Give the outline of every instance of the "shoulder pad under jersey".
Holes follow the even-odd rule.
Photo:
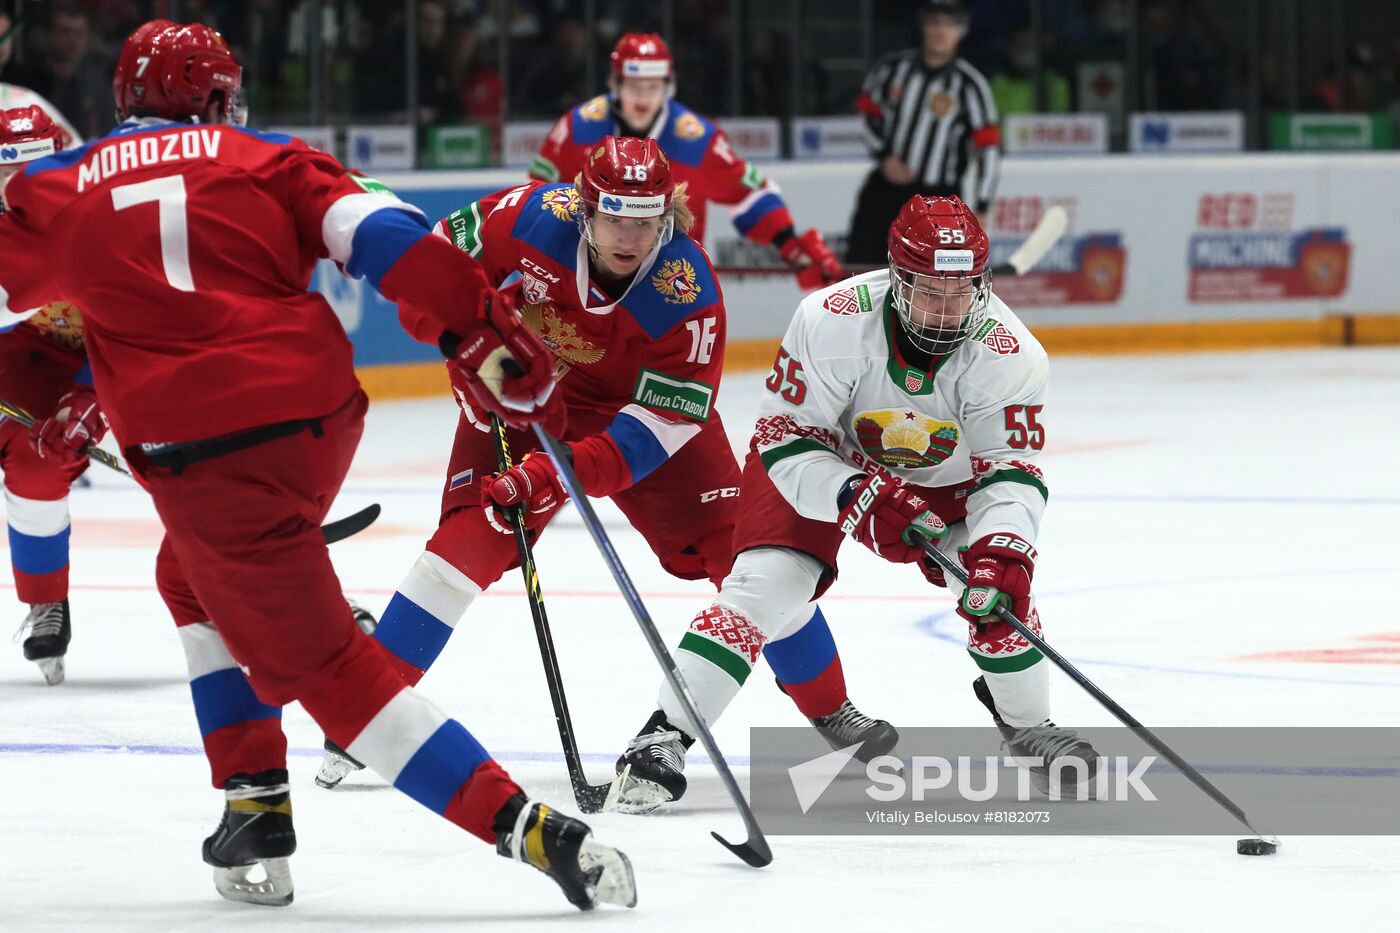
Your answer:
[[[669,159],[690,166],[698,166],[703,160],[715,133],[715,123],[695,113],[680,103],[673,101],[669,105],[668,120],[658,136],[658,143]]]
[[[616,132],[615,121],[606,95],[600,95],[574,108],[570,113],[570,124],[573,144],[590,147],[606,136]]]
[[[512,230],[513,237],[541,251],[568,269],[575,266],[580,233],[576,218],[583,205],[573,184],[551,184],[541,186],[527,194]]]
[[[660,251],[645,278],[635,283],[623,303],[626,310],[652,339],[659,339],[698,310],[721,303],[722,299],[718,284],[707,255],[689,236],[678,233]]]

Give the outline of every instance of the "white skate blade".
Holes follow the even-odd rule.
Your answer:
[[[670,792],[655,782],[631,776],[631,765],[629,764],[615,777],[603,806],[603,811],[639,815],[652,812],[673,799]]]
[[[294,893],[288,858],[263,859],[253,865],[224,868],[214,867],[214,884],[220,895],[229,900],[263,906],[285,906],[292,903]],[[264,876],[262,881],[251,881],[249,875],[260,867]]]
[[[605,903],[628,908],[636,907],[637,899],[635,879],[630,860],[621,851],[597,842],[591,836],[584,841],[579,854],[579,865],[587,874],[601,865],[602,873],[598,878],[592,893],[593,904]]]
[[[1028,768],[1031,787],[1041,795],[1050,800],[1071,802],[1096,800],[1096,777],[1091,775],[1086,784],[1080,785],[1077,781],[1062,782],[1059,777],[1060,769],[1051,770],[1042,765],[1031,766],[1036,759],[1014,757],[1019,767]],[[1077,775],[1071,767],[1070,772]]]
[[[60,685],[65,679],[65,669],[64,656],[39,659],[35,661],[49,686]]]
[[[326,752],[315,779],[316,785],[325,789],[334,789],[350,774],[361,769],[345,758],[332,752]]]

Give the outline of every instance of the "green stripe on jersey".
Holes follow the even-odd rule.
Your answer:
[[[710,640],[693,632],[687,632],[680,641],[679,650],[688,651],[722,669],[741,686],[753,670],[745,658]]]
[[[560,176],[558,168],[549,160],[540,155],[536,155],[530,165],[529,174],[533,177],[552,183],[557,182]]]
[[[974,492],[982,490],[993,484],[1001,482],[1015,482],[1030,486],[1040,492],[1043,498],[1048,502],[1048,489],[1043,482],[1026,471],[1014,468],[996,470],[987,476],[974,488]]]
[[[1023,653],[1008,657],[992,658],[968,649],[969,654],[981,670],[992,673],[1012,673],[1025,670],[1044,659],[1040,651],[1032,647]]]
[[[776,463],[789,457],[811,452],[832,452],[830,447],[810,438],[798,438],[783,444],[769,449],[760,453],[760,458],[766,470],[771,470]]]
[[[453,242],[456,247],[466,252],[473,257],[478,257],[481,250],[480,231],[482,221],[479,208],[479,202],[473,202],[467,206],[450,214],[447,219]]]

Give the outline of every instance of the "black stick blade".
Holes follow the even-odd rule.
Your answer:
[[[762,836],[751,838],[746,842],[741,844],[734,844],[727,841],[716,832],[710,833],[719,843],[746,863],[753,867],[765,867],[773,861],[771,850]]]
[[[338,542],[354,535],[367,528],[376,521],[381,512],[381,505],[375,503],[347,517],[322,526],[322,532],[328,544]]]

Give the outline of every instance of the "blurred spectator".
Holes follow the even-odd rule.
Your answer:
[[[1375,53],[1369,45],[1357,44],[1348,53],[1342,76],[1338,77],[1335,62],[1328,69],[1328,76],[1313,89],[1310,102],[1314,108],[1335,112],[1347,112],[1370,111],[1377,107],[1379,97],[1376,88],[1378,73]]]
[[[585,82],[588,33],[583,23],[575,18],[556,22],[549,49],[527,68],[518,88],[512,92],[512,109],[515,114],[546,115],[553,116],[583,101],[586,97]]]
[[[417,59],[419,124],[424,125],[452,122],[459,117],[462,109],[462,101],[450,58],[447,39],[451,25],[446,0],[419,0],[417,15]]]
[[[91,31],[86,15],[74,8],[60,7],[51,11],[44,33],[44,40],[30,67],[20,70],[13,83],[25,85],[46,97],[65,115],[81,135],[88,138],[104,135],[115,123],[111,85],[112,67],[91,55]]]
[[[785,32],[773,26],[756,26],[750,30],[745,47],[743,106],[745,112],[758,115],[784,117],[791,115],[790,96],[790,49]]]
[[[991,90],[1000,116],[1041,112],[1060,113],[1070,110],[1070,89],[1068,81],[1061,75],[1042,65],[1042,79],[1045,89],[1045,107],[1037,106],[1034,72],[1036,61],[1035,35],[1029,28],[1022,28],[1012,33],[1007,49],[1005,70],[994,75],[990,80]]]
[[[7,12],[0,12],[0,38],[0,61],[0,81],[8,81],[10,77],[8,71],[17,39],[17,34],[9,34],[15,22]]]
[[[1164,0],[1152,0],[1142,7],[1143,83],[1141,100],[1143,109],[1151,111],[1185,111],[1219,109],[1224,99],[1224,83],[1221,69],[1200,44],[1180,27],[1172,4]]]
[[[490,61],[483,48],[476,20],[465,16],[455,27],[451,41],[451,62],[450,71],[462,110],[468,120],[488,124],[492,127],[493,138],[498,134],[504,118],[504,83],[501,73]]]

